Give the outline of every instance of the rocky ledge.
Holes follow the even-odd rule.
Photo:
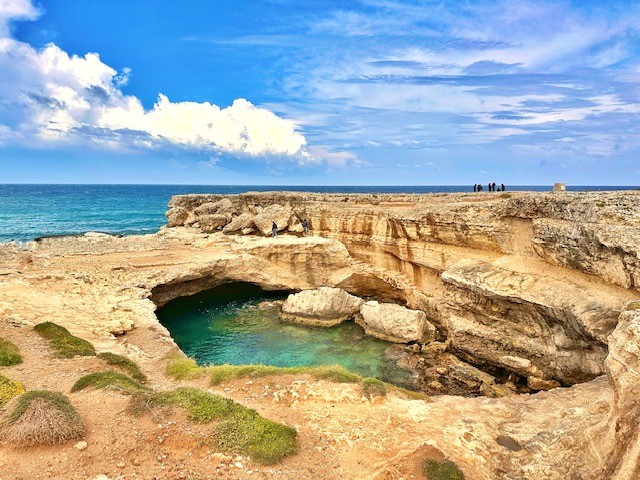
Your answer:
[[[124,353],[146,367],[163,365],[162,357],[176,346],[155,316],[155,308],[176,297],[193,294],[226,282],[247,281],[268,290],[299,292],[324,287],[336,288],[367,301],[349,312],[377,332],[426,350],[443,351],[487,368],[499,368],[525,380],[532,389],[552,389],[545,392],[496,398],[430,397],[427,402],[391,397],[379,407],[350,405],[340,425],[379,425],[372,415],[385,412],[390,435],[403,436],[387,461],[344,473],[353,478],[384,478],[398,460],[424,445],[434,446],[459,465],[469,479],[507,479],[543,478],[624,479],[640,477],[637,436],[639,347],[640,194],[631,192],[410,195],[335,195],[261,193],[232,196],[202,195],[177,196],[171,200],[167,227],[154,235],[125,237],[95,236],[49,239],[25,246],[0,246],[0,321],[6,330],[50,320],[91,341],[98,349]],[[411,323],[388,322],[389,312],[400,307],[416,312]],[[328,427],[321,419],[307,433],[305,420],[299,419],[308,442]],[[449,368],[462,378],[471,371],[463,362]],[[272,239],[267,237],[273,221],[284,234]],[[405,336],[399,325],[412,325],[418,338]],[[307,218],[312,232],[304,237],[298,222]],[[300,399],[305,410],[315,413],[313,400]],[[356,456],[348,441],[337,451]],[[313,294],[299,305],[313,305]],[[326,396],[326,385],[312,387]]]

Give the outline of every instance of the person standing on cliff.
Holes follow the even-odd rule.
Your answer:
[[[277,237],[278,231],[278,227],[276,223],[274,221],[272,224],[272,236],[273,238]]]
[[[301,223],[303,230],[303,235],[306,236],[308,235],[309,231],[309,225],[307,219],[303,219]]]
[[[505,190],[505,185],[502,183],[500,188],[502,189],[500,191],[504,192]]]
[[[473,189],[474,193],[477,192],[477,184],[474,184]]]

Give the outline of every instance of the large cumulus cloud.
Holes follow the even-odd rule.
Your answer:
[[[54,44],[49,44],[40,50],[13,38],[8,27],[11,21],[36,19],[40,12],[27,0],[0,0],[0,126],[0,142],[39,142],[43,144],[88,142],[110,148],[153,147],[170,144],[188,148],[253,157],[271,156],[301,164],[315,162],[314,158],[307,152],[305,139],[293,122],[279,117],[269,110],[257,107],[245,99],[237,99],[225,109],[207,102],[173,102],[165,95],[159,94],[156,104],[147,111],[140,100],[134,96],[124,94],[122,89],[131,73],[130,68],[119,72],[102,61],[97,53],[88,53],[84,56],[70,55]]]

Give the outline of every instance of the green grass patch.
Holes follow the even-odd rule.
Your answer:
[[[221,450],[231,453],[248,455],[255,461],[266,464],[274,463],[285,456],[293,454],[297,451],[296,438],[297,434],[296,430],[288,426],[263,418],[255,411],[226,398],[191,387],[183,387],[170,392],[156,393],[138,393],[132,397],[132,412],[143,412],[145,408],[151,408],[155,406],[178,406],[186,409],[191,420],[202,423],[218,422],[213,431],[213,444]]]
[[[386,396],[387,392],[387,388],[386,384],[382,381],[374,378],[365,378],[361,383],[361,392],[363,396],[369,399],[376,397],[382,397]]]
[[[232,365],[226,364],[220,365],[198,366],[194,359],[175,356],[168,357],[169,363],[166,369],[166,374],[178,380],[192,380],[209,375],[211,387],[239,378],[256,378],[274,375],[310,375],[314,378],[339,383],[361,383],[364,396],[369,393],[375,394],[385,391],[383,395],[390,390],[398,392],[412,399],[423,400],[427,397],[424,393],[413,391],[392,385],[374,378],[365,378],[358,374],[353,373],[341,366],[337,365],[311,367],[307,366],[291,367],[280,367],[256,364],[252,365]]]
[[[22,363],[22,357],[17,346],[10,341],[2,338],[0,338],[0,366],[10,366]]]
[[[448,460],[439,461],[431,459],[428,459],[424,462],[423,471],[427,480],[464,480],[464,476],[463,474],[456,464]]]
[[[255,461],[265,464],[272,464],[289,455],[295,454],[297,450],[296,437],[298,432],[293,428],[264,418],[252,409],[245,409],[245,411],[219,423],[216,427],[214,433],[214,441],[218,448],[224,451],[248,455]]]
[[[361,375],[353,373],[341,366],[337,365],[331,365],[329,366],[307,367],[310,369],[306,372],[317,379],[321,379],[337,383],[359,383],[364,379]]]
[[[256,378],[274,375],[302,375],[307,374],[312,376],[317,379],[321,379],[338,383],[359,383],[364,377],[353,373],[341,366],[336,365],[328,366],[309,367],[305,366],[297,367],[280,367],[264,365],[225,365],[213,365],[205,367],[201,367],[210,375],[210,381],[213,386],[238,378]]]
[[[512,195],[508,193],[503,193],[499,196],[502,198],[508,199],[512,197]]]
[[[191,358],[186,358],[176,355],[170,355],[168,359],[168,364],[166,370],[167,375],[177,380],[191,380],[210,375],[210,384],[214,386],[232,380],[240,378],[255,378],[273,375],[299,375],[308,374],[317,379],[321,379],[339,383],[358,383],[363,380],[362,376],[351,372],[339,365],[310,367],[306,366],[294,367],[279,367],[259,364],[245,365],[228,365],[230,364],[200,366]]]
[[[178,355],[171,355],[167,357],[168,361],[166,372],[167,375],[177,380],[193,380],[205,376],[207,372],[205,367],[198,366],[194,359],[190,358],[186,358]]]
[[[142,383],[147,382],[147,377],[142,372],[137,364],[131,360],[123,356],[109,352],[103,352],[97,355],[98,357],[106,361],[110,365],[121,368],[127,371],[132,378]]]
[[[86,375],[77,380],[71,389],[71,393],[90,388],[105,389],[110,388],[118,390],[125,394],[131,395],[135,393],[150,390],[131,378],[119,372],[113,371],[105,371],[103,372],[97,372]]]
[[[95,350],[92,344],[85,340],[74,336],[65,328],[50,322],[45,322],[35,326],[34,330],[44,338],[49,341],[51,347],[57,354],[60,358],[71,358],[75,356],[92,356],[96,354]]]
[[[25,389],[23,385],[19,382],[13,381],[6,377],[0,374],[0,407],[3,407],[10,400],[15,397],[24,393]]]

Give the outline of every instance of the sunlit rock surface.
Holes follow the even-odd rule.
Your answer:
[[[280,317],[283,321],[318,326],[332,326],[354,317],[364,302],[361,298],[351,295],[339,288],[321,287],[314,290],[306,290],[289,296],[283,303]]]
[[[361,307],[359,316],[355,319],[364,329],[367,334],[392,342],[401,343],[417,342],[422,343],[433,341],[436,335],[436,329],[426,318],[424,312],[417,310],[411,310],[399,305],[388,303],[380,303],[376,301],[368,301]]]

